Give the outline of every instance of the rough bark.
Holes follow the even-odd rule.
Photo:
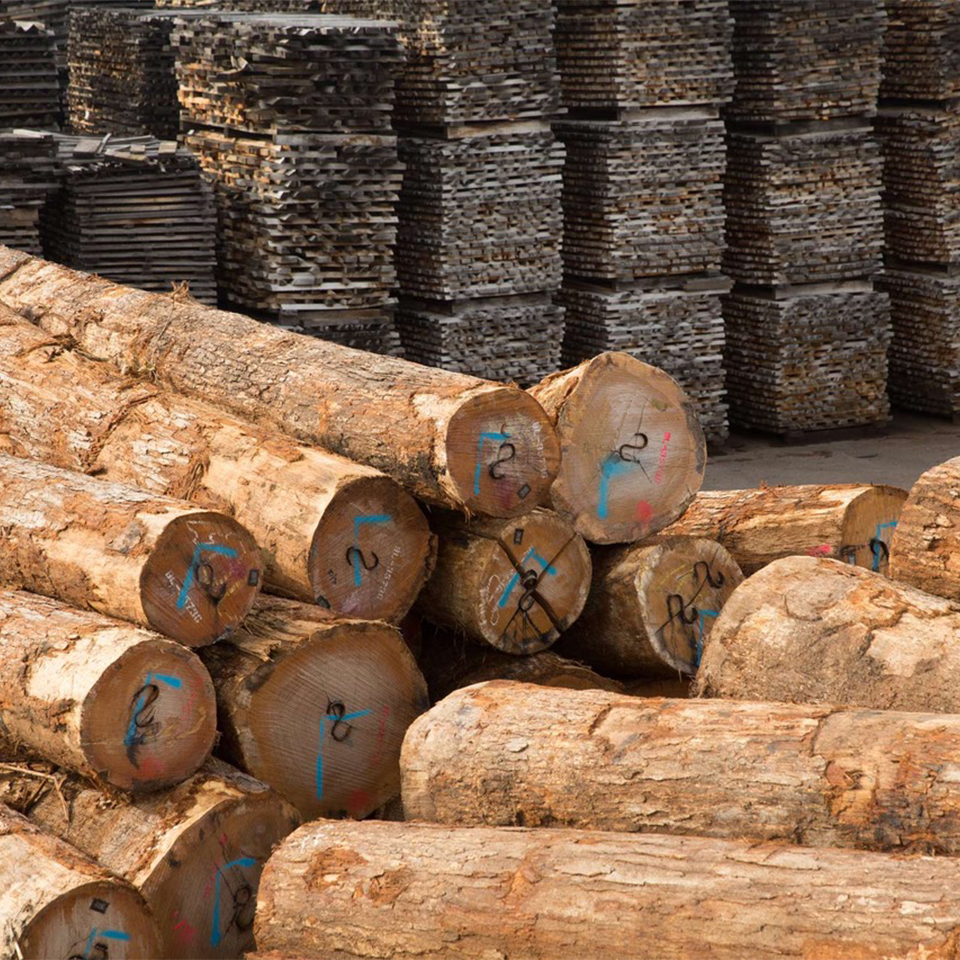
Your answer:
[[[891,548],[889,576],[930,593],[960,601],[960,538],[956,535],[960,524],[960,513],[956,493],[960,483],[960,458],[955,458],[930,469],[919,478],[912,488],[902,510]]]
[[[253,420],[279,428],[300,439],[383,471],[423,500],[454,509],[506,517],[528,513],[543,497],[559,468],[559,441],[540,405],[520,389],[368,353],[278,329],[243,316],[209,308],[187,300],[135,290],[4,248],[0,250],[0,300],[52,334],[71,334],[87,353]]]
[[[0,443],[7,452],[194,503],[228,514],[246,526],[263,549],[264,583],[283,594],[328,606],[337,613],[369,619],[398,620],[409,610],[432,566],[433,548],[427,520],[413,498],[380,472],[293,441],[279,432],[255,427],[205,404],[120,374],[115,368],[64,349],[62,340],[52,337],[0,306]]]
[[[667,373],[623,353],[604,353],[573,368],[553,375],[529,390],[549,414],[560,438],[562,459],[558,475],[546,501],[587,540],[603,544],[632,542],[654,535],[682,514],[701,487],[707,458],[706,444],[693,402]]]
[[[423,648],[418,658],[433,701],[439,701],[454,690],[487,680],[502,679],[570,689],[599,689],[621,692],[621,685],[616,681],[600,676],[582,664],[559,656],[550,649],[528,656],[517,657],[486,646],[482,647],[443,630],[428,630],[424,638]]]
[[[333,960],[380,957],[396,960],[486,960],[490,957],[619,960],[786,958],[881,960],[892,957],[931,960],[955,959],[960,931],[960,903],[955,892],[956,865],[948,858],[904,859],[887,854],[737,842],[707,838],[378,822],[319,821],[302,827],[279,847],[263,873],[255,924],[258,949]]]
[[[619,678],[654,677],[696,673],[705,642],[721,609],[743,578],[740,568],[721,545],[705,538],[663,537],[649,543],[594,550],[594,575],[587,603],[579,620],[562,637],[556,649],[560,654],[581,660],[605,674]]]
[[[409,649],[396,629],[383,623],[329,619],[320,608],[265,596],[232,639],[205,649],[202,656],[214,680],[222,735],[219,751],[223,757],[269,785],[298,809],[304,819],[345,816],[364,818],[399,792],[399,752],[406,729],[429,705],[426,684]]]
[[[0,727],[6,737],[59,764],[126,790],[147,791],[170,786],[193,774],[209,755],[216,733],[216,706],[210,677],[195,653],[179,644],[142,629],[31,594],[0,589]]]
[[[950,855],[960,854],[960,717],[825,706],[695,700],[643,699],[594,690],[554,691],[500,681],[457,691],[416,721],[405,737],[402,760],[405,817],[466,826],[479,824],[569,827],[792,842],[807,845]]]
[[[707,641],[696,684],[700,694],[735,699],[817,703],[842,703],[880,709],[960,714],[960,690],[955,679],[960,673],[960,606],[863,569],[832,560],[795,557],[776,561],[747,580],[731,597]]]
[[[250,609],[259,589],[261,562],[255,540],[232,518],[176,500],[0,453],[0,517],[5,535],[0,539],[0,582],[149,627],[190,646],[202,646],[229,635]]]
[[[171,790],[132,801],[109,796],[77,777],[64,781],[59,789],[33,790],[26,812],[33,822],[97,859],[101,865],[139,889],[149,905],[160,929],[161,952],[139,956],[173,958],[235,958],[253,947],[252,922],[260,873],[274,846],[301,822],[295,811],[263,784],[217,761],[209,761],[201,772]],[[0,799],[25,796],[22,776],[0,772]]]
[[[62,841],[39,830],[33,823],[0,803],[0,955],[23,960],[76,957],[98,960],[134,960],[160,956],[157,929],[141,894]]]
[[[459,630],[474,641],[495,647],[510,654],[532,654],[549,647],[580,614],[590,589],[591,563],[587,545],[568,523],[550,511],[540,509],[516,521],[479,520],[470,522],[450,513],[431,519],[439,540],[437,565],[419,600],[417,610],[426,619],[438,625]]]
[[[705,537],[716,540],[724,546],[748,576],[777,559],[797,555],[837,559],[882,573],[886,573],[891,543],[907,492],[899,488],[883,485],[811,485],[778,486],[744,490],[700,492],[687,511],[665,530],[664,534]]]

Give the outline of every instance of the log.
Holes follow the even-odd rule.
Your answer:
[[[172,786],[195,773],[210,753],[216,734],[216,706],[211,678],[193,651],[148,631],[93,613],[72,609],[52,599],[0,589],[0,729],[5,737],[63,766],[125,790],[144,792]]]
[[[907,492],[891,485],[843,485],[790,485],[741,490],[701,491],[685,513],[665,530],[665,534],[704,537],[716,540],[723,545],[748,576],[777,559],[793,555],[831,558],[886,573],[892,539]]]
[[[266,783],[297,808],[305,820],[321,817],[366,817],[399,792],[399,750],[408,725],[429,706],[426,685],[415,660],[396,629],[385,624],[354,620],[333,620],[317,607],[265,596],[231,640],[204,649],[203,658],[215,682],[222,737],[218,752],[227,760]]]
[[[549,503],[558,514],[572,524],[585,539],[600,544],[631,542],[654,535],[682,514],[701,487],[707,458],[706,444],[694,404],[670,375],[625,353],[604,353],[572,369],[554,374],[529,390],[549,415],[561,440],[561,468],[550,490]]]
[[[956,640],[960,624],[960,606],[873,573],[833,560],[793,556],[775,562],[750,578],[732,596],[708,638],[695,686],[698,695],[733,699],[817,703],[843,703],[870,708],[960,714],[960,696],[955,679],[960,669],[960,652]]]
[[[63,800],[53,788],[33,792],[27,812],[31,820],[89,855],[95,855],[101,865],[137,888],[149,904],[160,931],[161,951],[136,956],[174,958],[235,958],[253,947],[252,924],[260,872],[274,845],[299,825],[297,813],[263,784],[217,761],[209,761],[200,773],[171,790],[132,801],[109,797],[81,778],[69,778],[59,786]],[[23,796],[23,780],[17,773],[0,772],[0,796]]]
[[[425,677],[433,702],[439,701],[455,690],[485,681],[499,679],[570,689],[598,689],[619,692],[623,689],[618,682],[601,676],[582,664],[562,657],[550,650],[544,650],[531,655],[518,657],[486,646],[482,647],[441,630],[429,630],[426,634],[418,661]]]
[[[496,681],[456,691],[412,724],[401,756],[405,818],[458,825],[541,826],[790,842],[806,845],[945,855],[960,854],[960,789],[953,774],[960,762],[960,717],[824,706],[678,699],[645,699],[597,690],[561,691]]]
[[[955,496],[960,476],[960,458],[954,458],[927,471],[914,484],[904,505],[892,541],[889,576],[926,592],[954,600],[960,600],[960,541],[955,533],[960,523],[960,511]]]
[[[150,493],[0,453],[0,510],[5,534],[0,540],[0,582],[151,628],[194,648],[230,635],[249,610],[259,590],[261,560],[256,543],[244,527],[226,515],[194,507],[182,501]]]
[[[410,609],[432,565],[433,549],[427,520],[413,498],[380,472],[292,441],[277,431],[256,428],[211,406],[121,375],[113,368],[72,351],[7,308],[0,306],[0,444],[12,453],[225,512],[246,526],[263,549],[264,583],[272,589],[301,600],[320,603],[338,614],[370,619],[398,620]]]
[[[16,811],[0,804],[0,950],[5,957],[32,960],[66,957],[136,960],[160,956],[157,927],[141,895],[128,884],[116,878],[64,842],[45,833]]]
[[[593,551],[594,575],[588,599],[580,619],[564,634],[557,646],[559,654],[581,660],[604,674],[617,678],[653,678],[696,674],[706,640],[721,609],[743,578],[740,568],[719,542],[695,537],[665,537],[650,542]]]
[[[529,655],[549,647],[581,613],[590,587],[591,561],[585,542],[566,521],[550,511],[539,509],[518,521],[478,520],[472,523],[454,515],[435,516],[431,522],[439,540],[437,566],[418,601],[417,609],[424,618],[440,626],[456,629],[478,643],[487,644],[508,653]]]
[[[957,866],[945,857],[904,859],[887,854],[686,837],[382,822],[319,821],[302,827],[278,848],[263,873],[255,921],[257,948],[302,957],[474,960],[498,956],[560,960],[589,957],[599,960],[685,960],[690,957],[741,958],[798,958],[877,960],[895,956],[944,960],[955,955],[958,901],[954,892]]]
[[[188,394],[385,472],[421,499],[436,505],[506,517],[527,513],[540,501],[559,469],[559,442],[541,406],[519,389],[356,350],[283,331],[242,316],[167,297],[133,290],[7,249],[0,249],[0,300],[53,334],[71,334],[85,351]]]

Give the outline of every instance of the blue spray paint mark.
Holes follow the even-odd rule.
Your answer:
[[[556,571],[554,567],[548,564],[548,562],[536,552],[534,548],[530,548],[520,562],[520,566],[523,567],[531,556],[543,567],[545,573],[555,575]],[[518,572],[510,579],[498,604],[498,608],[503,608],[507,603],[512,592],[520,582],[520,573]]]
[[[128,933],[112,930],[105,930],[100,934],[104,939],[109,939],[125,941],[130,941],[131,937]],[[88,939],[86,947],[83,956],[85,960],[87,960],[88,956],[98,932],[98,928],[93,928]]]
[[[699,631],[697,643],[696,659],[695,666],[699,668],[703,650],[705,625],[704,618],[707,617],[715,618],[719,616],[719,611],[705,610],[698,610],[699,616]]]
[[[322,799],[324,790],[323,775],[323,744],[326,734],[326,720],[346,722],[371,714],[372,710],[368,709],[348,714],[342,716],[327,714],[321,718],[319,747],[316,768],[316,791],[318,799]]]
[[[481,433],[479,437],[478,446],[478,453],[474,484],[474,495],[479,497],[480,491],[480,483],[483,465],[482,459],[483,455],[483,445],[486,440],[491,440],[499,442],[503,442],[510,439],[510,435],[506,433],[501,432],[499,433]]]
[[[220,944],[222,937],[220,930],[220,886],[222,873],[233,867],[251,867],[256,865],[257,860],[249,857],[243,857],[226,864],[223,868],[217,868],[213,922],[210,940],[211,946],[216,947]]]
[[[606,459],[602,465],[597,512],[599,519],[606,519],[608,515],[608,492],[610,481],[615,477],[628,471],[635,463],[622,459],[618,453],[612,453]]]
[[[193,584],[201,555],[205,551],[225,556],[229,558],[235,558],[239,555],[236,550],[218,544],[199,544],[195,549],[191,562],[184,580],[183,586],[176,604],[178,610],[183,609],[187,602],[189,591]]]
[[[392,521],[392,515],[370,515],[368,516],[357,516],[354,520],[354,548],[359,555],[359,540],[360,528],[366,524],[384,524]],[[357,587],[362,586],[362,579],[361,568],[363,565],[359,557],[354,565],[354,582]]]
[[[882,534],[885,529],[889,529],[896,528],[898,524],[897,520],[884,524],[878,524],[875,533],[875,540],[881,543],[885,543]],[[872,568],[874,572],[878,572],[880,566],[881,556],[883,552],[879,547],[874,547],[873,552],[873,561]]]
[[[136,737],[136,718],[144,706],[147,694],[146,688],[150,686],[152,680],[156,679],[175,689],[182,689],[182,680],[175,676],[148,672],[143,685],[143,690],[133,711],[124,740],[124,745],[128,747],[134,744]]]

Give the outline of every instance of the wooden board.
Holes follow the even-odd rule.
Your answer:
[[[881,97],[917,100],[936,100],[960,95],[960,8],[951,0],[886,0],[887,17],[883,53],[883,75],[880,89]]]

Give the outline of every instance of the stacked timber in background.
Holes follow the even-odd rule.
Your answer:
[[[604,350],[624,350],[671,373],[696,401],[705,432],[711,440],[722,440],[727,434],[720,293],[728,288],[719,273],[723,238],[721,187],[725,153],[719,110],[733,89],[729,44],[732,26],[726,0],[681,5],[672,2],[622,3],[611,0],[559,0],[556,38],[564,103],[569,115],[555,127],[567,150],[563,187],[563,289],[559,299],[567,314],[562,361],[569,366]]]
[[[880,112],[876,124],[884,159],[885,268],[880,285],[890,296],[893,337],[890,348],[890,396],[896,404],[910,409],[952,417],[960,416],[960,167],[960,64],[956,46],[960,28],[960,9],[953,3],[889,1]]]
[[[832,428],[886,423],[890,415],[886,389],[889,330],[888,297],[872,287],[881,252],[880,155],[871,127],[879,81],[883,11],[882,0],[842,0],[831,5],[783,0],[746,0],[733,4],[735,92],[726,112],[729,157],[723,191],[727,217],[724,267],[737,283],[724,300],[727,369],[732,423],[787,436]]]
[[[0,6],[0,129],[33,126],[50,129],[57,129],[60,113],[60,93],[56,60],[56,38],[52,30],[46,28],[43,23],[8,19],[14,13],[5,6]]]
[[[53,133],[33,135],[10,131],[0,133],[0,244],[38,256],[41,252],[40,219],[41,209],[49,196],[57,188],[56,145]]]
[[[220,299],[245,312],[298,331],[377,352],[396,352],[398,345],[392,318],[394,275],[392,249],[396,236],[396,204],[402,170],[390,124],[395,75],[402,56],[395,25],[347,18],[276,16],[237,13],[178,19],[170,40],[176,48],[185,144],[198,155],[205,173],[214,182],[219,214]]]

